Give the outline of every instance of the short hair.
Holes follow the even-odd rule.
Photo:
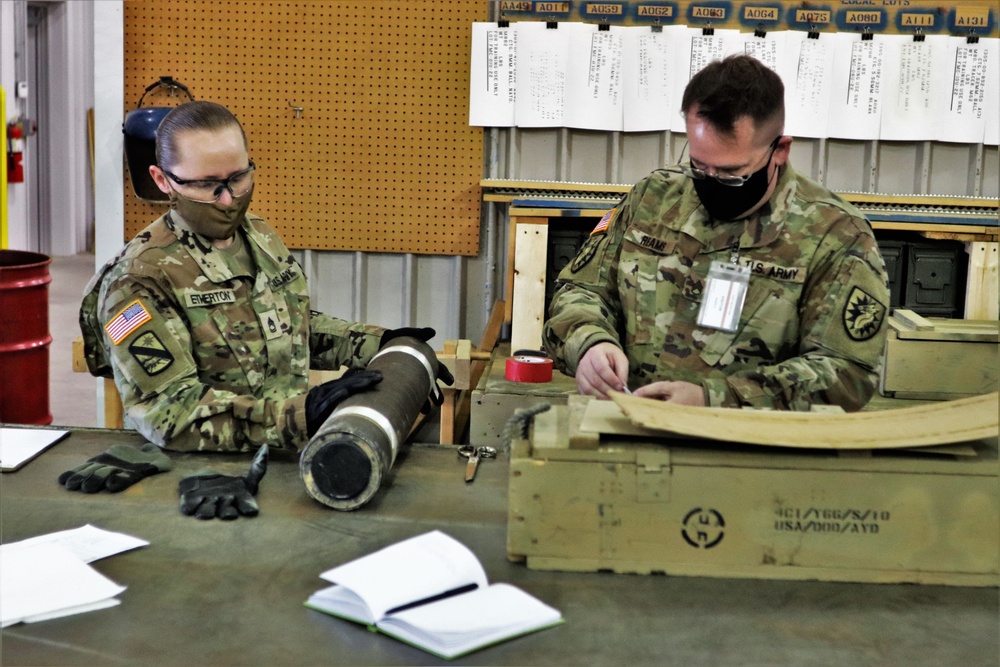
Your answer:
[[[784,123],[784,86],[779,76],[756,58],[742,54],[729,56],[722,60],[711,62],[692,77],[684,91],[681,108],[684,116],[696,105],[698,116],[708,121],[716,129],[725,134],[732,134],[736,121],[745,116],[750,116],[756,130],[765,124],[774,122],[783,127]]]
[[[237,117],[224,106],[210,101],[198,100],[184,103],[172,109],[162,120],[156,129],[156,143],[155,150],[157,163],[161,168],[169,169],[176,165],[180,158],[176,138],[180,132],[192,130],[220,130],[235,126],[240,129],[244,144],[247,147],[246,135]]]

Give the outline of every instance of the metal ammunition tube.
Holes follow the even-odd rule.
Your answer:
[[[384,379],[373,388],[345,399],[332,413],[302,451],[300,458],[300,475],[310,496],[316,500],[337,510],[354,510],[368,502],[376,492],[393,464],[399,450],[435,384],[438,367],[436,355],[426,343],[409,336],[392,340],[372,358],[367,368],[381,372]]]

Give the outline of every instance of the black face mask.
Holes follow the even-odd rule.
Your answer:
[[[714,219],[726,221],[735,220],[758,203],[764,196],[769,186],[770,180],[767,174],[773,155],[773,147],[766,164],[758,170],[752,173],[742,186],[735,187],[724,185],[711,176],[700,179],[693,179],[694,188],[710,216]]]

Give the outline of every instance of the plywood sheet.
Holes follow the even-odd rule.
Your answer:
[[[970,398],[889,410],[837,414],[679,406],[652,399],[612,392],[612,397],[634,424],[659,431],[741,443],[815,449],[885,449],[947,444],[996,437],[1000,428],[1000,394],[994,393]]]

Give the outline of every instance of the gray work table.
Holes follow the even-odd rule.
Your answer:
[[[79,429],[18,471],[0,476],[0,541],[4,543],[89,524],[149,540],[150,546],[94,562],[95,569],[126,588],[117,607],[33,624],[11,626],[0,631],[0,665],[324,665],[441,664],[436,657],[353,623],[304,608],[304,599],[327,583],[319,578],[320,572],[411,536],[439,528],[469,546],[482,562],[490,580],[513,583],[563,612],[565,625],[515,639],[458,659],[453,664],[531,665],[935,665],[996,665],[998,660],[998,597],[996,589],[765,581],[533,571],[506,559],[507,457],[483,461],[473,485],[463,482],[464,463],[449,446],[406,446],[382,489],[368,506],[351,513],[336,512],[309,498],[300,480],[295,456],[275,451],[258,497],[262,513],[254,519],[199,521],[178,513],[177,484],[181,476],[208,467],[229,474],[244,474],[250,456],[175,454],[173,471],[149,478],[121,493],[88,495],[68,492],[55,483],[59,474],[116,443],[142,441],[132,432]]]

